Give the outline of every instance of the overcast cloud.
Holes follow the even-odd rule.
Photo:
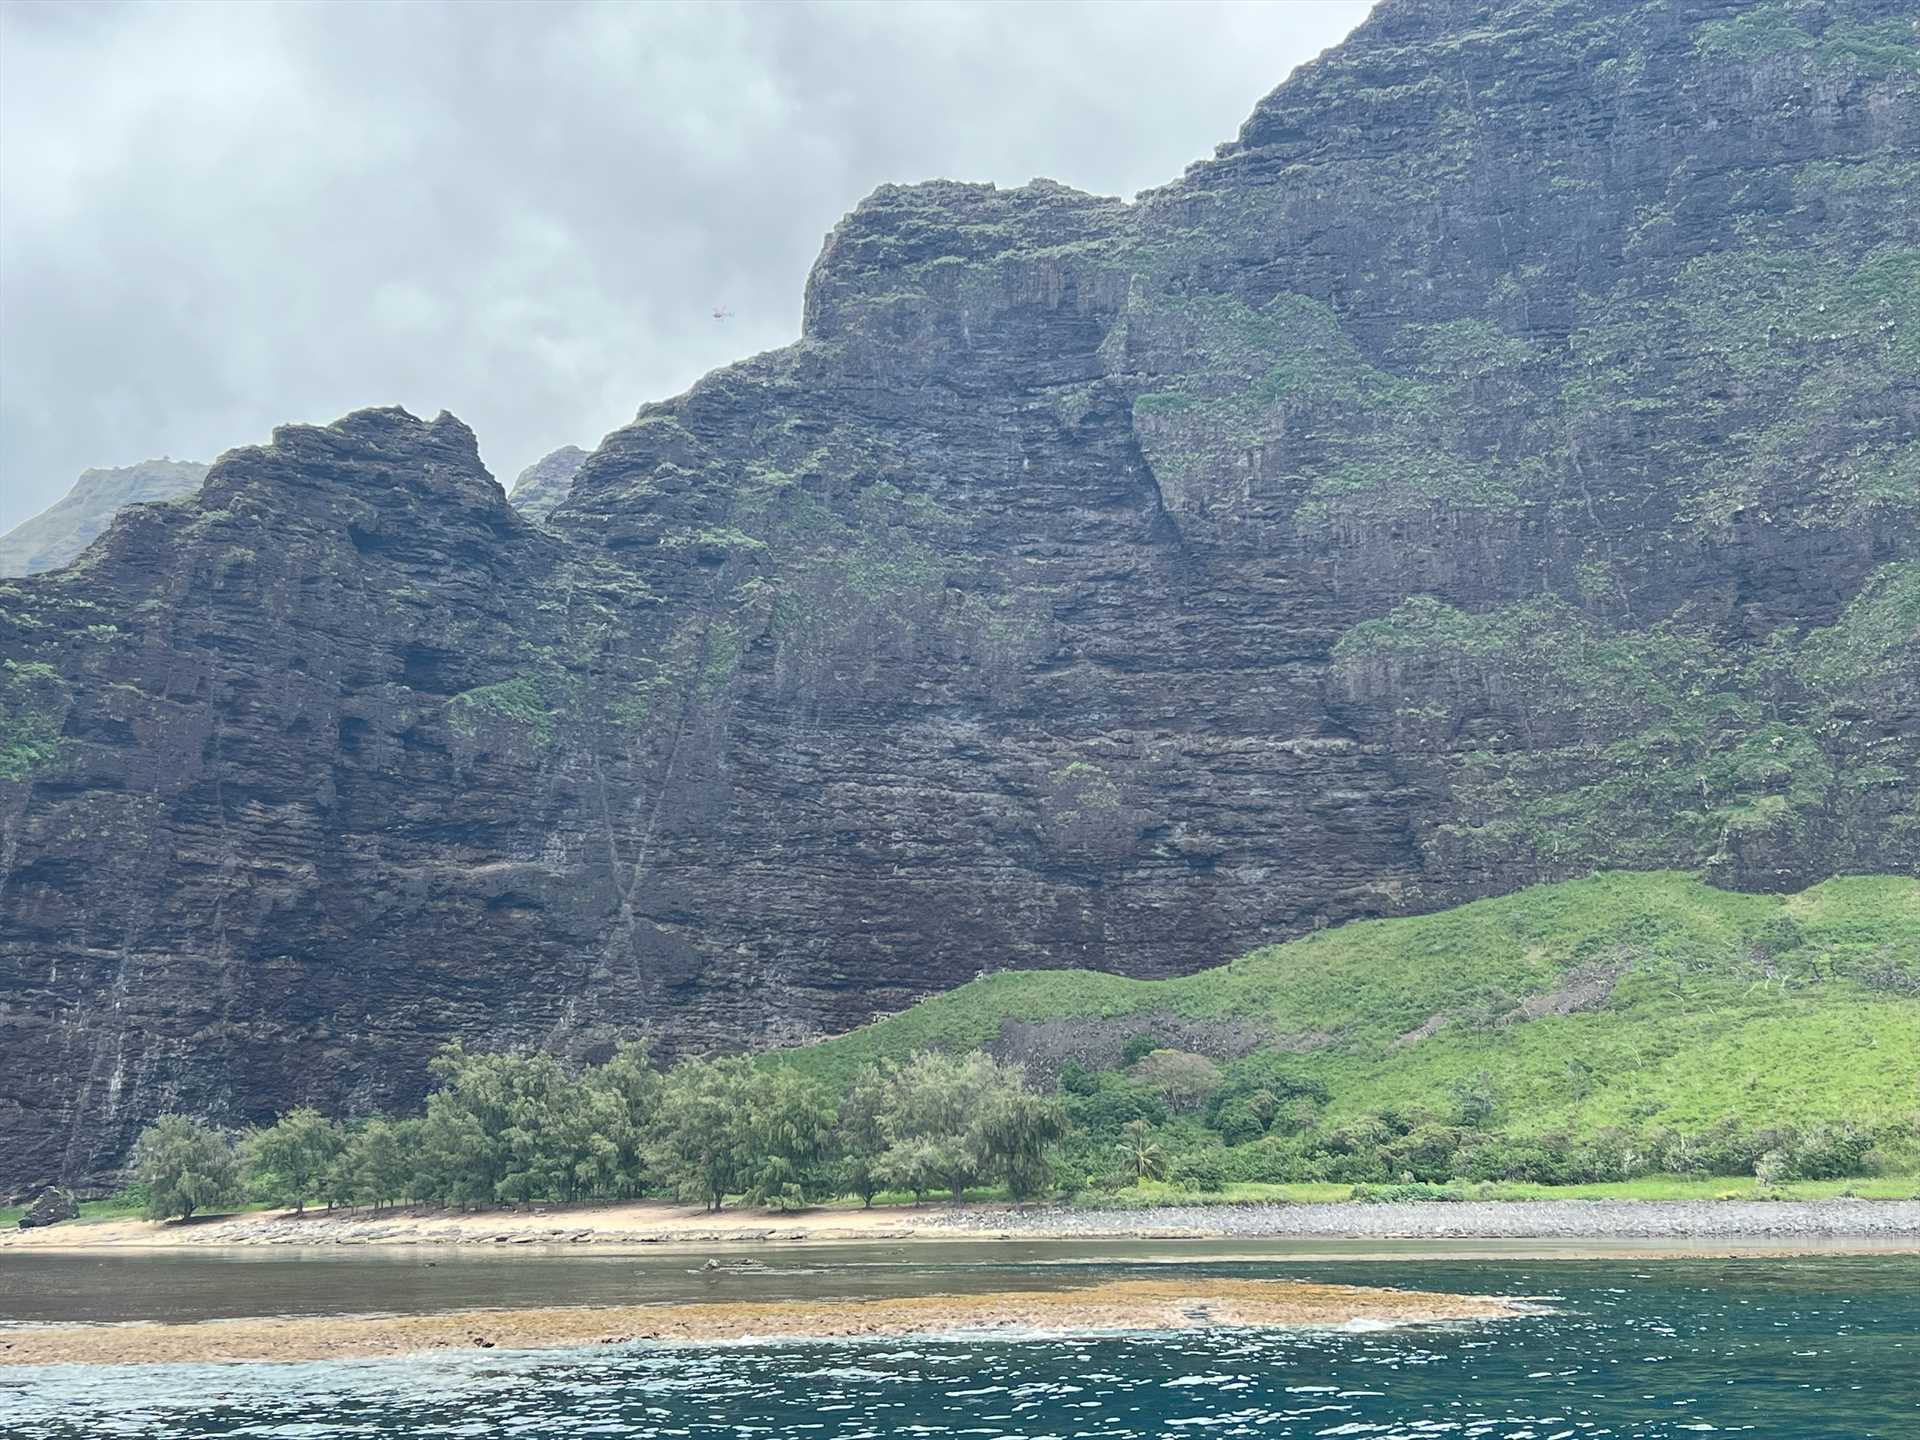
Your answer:
[[[487,463],[502,480],[559,444],[593,445],[645,401],[675,394],[709,369],[797,336],[804,277],[828,228],[878,183],[946,177],[1016,184],[1042,174],[1095,192],[1127,194],[1167,181],[1233,134],[1259,97],[1363,18],[1367,0],[1139,3],[395,4],[46,4],[0,2],[0,532],[59,498],[82,469],[160,456],[207,459],[289,420],[327,421],[362,405],[399,403],[422,415],[450,409],[476,428]]]

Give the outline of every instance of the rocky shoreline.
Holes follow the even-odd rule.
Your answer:
[[[1645,1240],[1739,1244],[1777,1249],[1855,1241],[1920,1248],[1920,1200],[1826,1200],[1811,1201],[1689,1201],[1573,1200],[1389,1203],[1224,1204],[1119,1210],[1066,1207],[893,1207],[868,1211],[824,1209],[785,1214],[748,1211],[713,1214],[652,1202],[467,1213],[431,1209],[365,1213],[254,1213],[163,1223],[134,1220],[72,1222],[0,1234],[0,1249],[137,1250],[188,1248],[451,1246],[545,1250],[588,1246],[611,1250],[693,1245],[710,1246],[1022,1239],[1526,1240],[1600,1243]]]
[[[1745,1240],[1911,1239],[1920,1247],[1920,1200],[1894,1201],[1830,1199],[1813,1201],[1692,1201],[1572,1200],[1399,1203],[1242,1204],[1113,1210],[1054,1207],[955,1212],[926,1219],[927,1227],[1028,1238],[1183,1235],[1232,1238],[1404,1239]]]
[[[1128,1280],[1058,1291],[854,1300],[483,1310],[428,1315],[225,1319],[190,1324],[70,1325],[0,1331],[0,1366],[328,1360],[400,1355],[464,1348],[545,1348],[642,1343],[705,1344],[975,1332],[1083,1334],[1107,1331],[1169,1331],[1225,1326],[1321,1327],[1420,1324],[1503,1318],[1530,1313],[1525,1303],[1487,1297],[1276,1281],[1189,1278],[1176,1281]]]

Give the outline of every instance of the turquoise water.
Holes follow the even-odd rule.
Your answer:
[[[1794,1440],[1909,1440],[1920,1435],[1920,1258],[1863,1257],[1720,1261],[1206,1265],[1207,1273],[1305,1278],[1546,1297],[1556,1314],[1480,1325],[1350,1333],[1228,1331],[1068,1340],[947,1337],[939,1340],[443,1355],[424,1360],[284,1365],[0,1369],[0,1432],[10,1437],[352,1437],[445,1436],[752,1437],[756,1440],[849,1440],[900,1436],[1115,1440],[1179,1437],[1497,1437],[1520,1440],[1732,1434]]]

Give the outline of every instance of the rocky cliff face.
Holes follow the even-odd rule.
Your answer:
[[[86,470],[63,499],[0,537],[0,577],[18,577],[56,569],[71,562],[104,531],[120,508],[133,503],[171,500],[194,492],[203,481],[209,467],[203,463],[160,459],[127,467]]]
[[[588,453],[575,446],[566,446],[553,451],[521,472],[508,495],[509,501],[520,513],[537,522],[545,522],[552,512],[569,494],[574,477]]]
[[[648,407],[586,459],[543,528],[514,513],[458,421],[370,411],[222,457],[194,504],[131,510],[78,566],[4,592],[6,743],[0,754],[0,1112],[7,1182],[83,1176],[115,1163],[140,1122],[169,1107],[250,1120],[302,1099],[364,1111],[412,1099],[432,1046],[457,1033],[589,1053],[645,1023],[672,1049],[760,1044],[839,1029],[995,966],[1088,965],[1140,975],[1186,971],[1312,926],[1442,905],[1600,866],[1692,866],[1732,886],[1797,885],[1833,871],[1920,869],[1920,169],[1920,58],[1910,7],[1892,0],[1761,6],[1693,0],[1387,4],[1348,42],[1274,92],[1218,156],[1129,206],[1053,185],[883,187],[832,233],[808,286],[803,338]]]

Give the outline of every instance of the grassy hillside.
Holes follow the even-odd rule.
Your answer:
[[[1053,1022],[1045,1070],[1081,1029],[1095,1058],[1068,1071],[1083,1092],[1123,1087],[1128,1073],[1121,1057],[1096,1053],[1137,1022],[1134,1056],[1152,1040],[1205,1054],[1213,1036],[1225,1083],[1250,1073],[1270,1087],[1276,1076],[1322,1096],[1310,1127],[1322,1136],[1385,1114],[1401,1132],[1424,1125],[1465,1125],[1511,1137],[1669,1132],[1682,1138],[1722,1126],[1907,1125],[1920,1109],[1920,880],[1894,877],[1843,877],[1790,896],[1719,892],[1682,873],[1608,873],[1424,916],[1353,924],[1256,951],[1216,969],[1169,981],[1137,981],[1079,971],[1003,973],[989,976],[847,1035],[775,1056],[772,1061],[841,1084],[866,1062],[928,1048],[1020,1048],[1004,1021]],[[1176,1113],[1157,1120],[1177,1150],[1199,1133]],[[1250,1023],[1264,1032],[1263,1053],[1236,1059]],[[1076,1070],[1108,1071],[1090,1085]]]

